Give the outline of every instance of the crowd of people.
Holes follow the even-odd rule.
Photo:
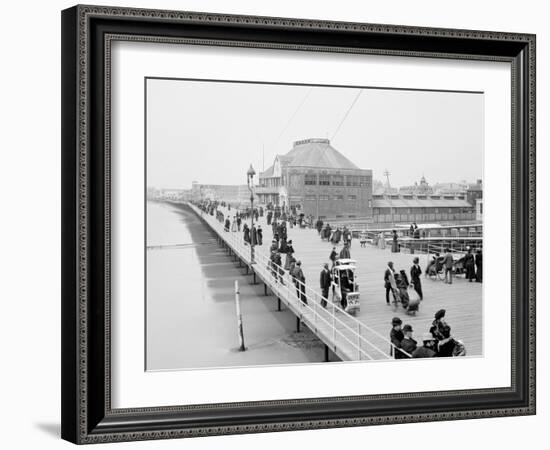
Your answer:
[[[288,239],[288,227],[313,225],[312,219],[291,211],[287,213],[278,209],[269,209],[257,208],[240,211],[235,209],[231,211],[229,204],[226,217],[215,202],[202,207],[206,212],[215,216],[223,224],[225,232],[242,232],[244,241],[247,245],[258,246],[263,245],[263,231],[257,219],[265,216],[267,225],[271,227],[273,237],[269,250],[268,269],[275,282],[284,285],[287,273],[295,288],[296,296],[304,305],[308,304],[306,293],[306,280],[301,261],[296,259],[292,240]],[[452,336],[450,327],[445,320],[445,310],[438,310],[429,330],[422,333],[420,339],[416,340],[413,336],[414,330],[410,324],[404,324],[399,317],[392,318],[392,328],[390,332],[391,352],[395,359],[456,356],[465,355],[466,351],[463,343]],[[408,273],[405,269],[396,270],[392,261],[388,262],[383,276],[386,304],[391,305],[391,297],[395,303],[400,303],[407,314],[415,314],[424,298],[421,278],[439,265],[444,269],[446,282],[452,283],[453,268],[456,263],[450,249],[446,249],[444,255],[434,254],[424,273],[417,257],[413,257]],[[352,232],[346,227],[333,227],[319,218],[314,225],[321,239],[333,245],[328,258],[331,263],[323,263],[319,278],[319,286],[321,294],[320,303],[322,307],[327,308],[330,289],[333,284],[333,269],[339,260],[351,258]],[[475,253],[470,248],[460,261],[464,269],[467,280],[482,282],[482,256],[480,248]],[[398,236],[395,229],[392,234],[392,252],[399,252]],[[376,245],[385,247],[385,237],[375,236]],[[418,237],[418,226],[412,223],[410,231],[411,236]],[[249,221],[253,217],[255,221],[249,227]],[[338,250],[341,240],[344,245]]]
[[[466,279],[470,282],[477,282],[481,283],[483,278],[482,273],[483,273],[482,250],[477,248],[474,255],[472,248],[468,246],[466,249],[466,254],[457,260],[454,259],[451,249],[446,248],[443,256],[438,252],[434,253],[431,258],[426,269],[426,276],[442,271],[444,272],[445,277],[444,279],[445,283],[452,284],[453,276],[453,272],[457,270],[463,271]]]
[[[351,246],[351,242],[353,238],[353,235],[350,229],[346,225],[342,228],[338,227],[334,228],[328,223],[324,223],[322,219],[318,219],[315,226],[321,239],[331,243],[334,245],[338,245],[342,239],[344,244]]]
[[[387,267],[384,273],[384,278],[385,296],[386,304],[390,305],[390,293],[395,303],[400,303],[408,314],[414,314],[418,311],[420,303],[424,297],[420,275],[422,274],[422,270],[419,264],[419,258],[414,256],[412,265],[409,270],[410,278],[410,282],[405,270],[402,269],[397,272],[392,261],[388,262]],[[411,296],[409,293],[409,287],[414,290],[415,295]]]
[[[466,349],[463,342],[453,337],[451,333],[451,328],[445,319],[446,309],[441,309],[436,312],[432,323],[429,329],[422,333],[419,343],[413,336],[414,330],[410,324],[403,325],[402,320],[398,317],[393,318],[391,323],[390,338],[391,344],[390,354],[396,359],[439,357],[454,357],[466,355]]]

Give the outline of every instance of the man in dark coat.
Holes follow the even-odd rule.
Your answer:
[[[411,325],[407,324],[403,327],[403,331],[404,337],[401,342],[401,346],[402,350],[406,352],[410,355],[416,350],[417,346],[417,341],[412,338],[413,329]],[[402,357],[407,358],[410,356],[407,356],[405,353]]]
[[[332,240],[333,244],[338,244],[340,241],[342,232],[341,231],[338,227],[333,234],[333,238]]]
[[[327,305],[327,301],[329,293],[329,289],[331,285],[331,274],[329,270],[329,267],[327,263],[325,263],[322,270],[320,274],[320,286],[322,294],[321,304],[324,309]]]
[[[477,249],[475,257],[476,275],[476,282],[482,282],[482,253],[481,249]]]
[[[452,284],[452,270],[454,261],[453,258],[452,254],[449,249],[446,249],[446,254],[445,254],[443,262],[445,271],[445,283]]]
[[[415,257],[413,260],[413,265],[410,270],[411,282],[415,290],[419,296],[420,300],[423,300],[423,295],[420,276],[423,273],[419,265],[419,258]]]
[[[475,277],[475,263],[474,256],[472,253],[471,248],[468,247],[466,255],[464,257],[464,267],[466,274],[466,278],[470,283]]]
[[[316,228],[318,232],[318,234],[322,234],[321,233],[323,226],[323,221],[319,218],[316,223]]]
[[[324,238],[328,241],[330,240],[331,232],[331,226],[327,223],[324,230]]]
[[[287,234],[287,230],[286,223],[284,220],[281,224],[280,229],[280,234],[281,238],[286,240],[288,236]]]
[[[332,267],[336,266],[335,265],[335,263],[338,258],[338,254],[336,251],[336,247],[333,247],[332,251],[331,252],[329,257],[332,262]]]
[[[244,240],[246,243],[250,243],[250,231],[247,224],[245,222],[243,229],[243,234]]]
[[[257,233],[257,244],[261,246],[263,242],[263,231],[260,224],[259,226],[258,224]]]
[[[257,231],[255,225],[252,225],[251,230],[251,244],[252,246],[256,246],[258,241],[257,236]]]
[[[287,241],[285,236],[282,236],[279,245],[279,251],[284,254],[286,254],[287,250]]]
[[[303,304],[308,304],[305,294],[305,277],[303,272],[301,268],[301,261],[296,261],[293,271],[292,275],[296,288],[297,297],[301,300]]]
[[[388,266],[384,274],[384,284],[386,291],[386,302],[389,306],[390,302],[389,297],[390,290],[392,293],[395,301],[395,298],[396,300],[394,289],[393,291],[392,284],[390,278],[391,277],[395,278],[395,273],[393,267],[393,263],[391,260],[389,263],[388,261]]]
[[[392,345],[390,348],[390,355],[394,356],[395,359],[402,359],[406,358],[406,355],[400,351],[401,347],[401,342],[403,341],[404,337],[403,331],[401,330],[402,320],[395,316],[392,320],[392,328],[390,332],[390,340]]]

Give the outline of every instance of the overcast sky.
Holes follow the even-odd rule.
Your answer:
[[[294,141],[313,137],[330,138],[332,146],[361,168],[373,170],[374,178],[383,180],[386,167],[390,172],[392,187],[412,184],[424,175],[429,183],[466,180],[472,182],[482,177],[484,113],[483,108],[483,94],[369,89],[297,86],[176,80],[151,80],[147,81],[147,185],[151,187],[189,188],[193,180],[207,184],[246,184],[246,170],[251,163],[258,172],[269,167],[277,154],[286,154]]]

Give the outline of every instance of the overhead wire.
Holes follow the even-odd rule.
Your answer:
[[[307,92],[298,106],[294,111],[277,137],[271,146],[275,147],[294,119],[303,106],[310,95],[312,91],[312,88],[309,88]]]
[[[354,98],[352,102],[338,126],[332,136],[331,141],[333,141],[343,124],[346,120],[349,115],[349,114],[357,102],[363,91],[361,88]]]

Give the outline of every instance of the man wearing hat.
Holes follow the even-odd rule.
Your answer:
[[[293,280],[296,287],[297,298],[301,300],[303,304],[307,304],[307,300],[305,294],[305,277],[301,268],[301,260],[297,260],[295,265],[292,275]]]
[[[413,330],[412,325],[407,324],[403,328],[404,339],[401,342],[401,348],[410,355],[416,350],[417,346],[417,342],[412,338]],[[405,358],[410,356],[404,355]]]
[[[325,263],[322,270],[320,274],[320,286],[322,294],[321,304],[324,309],[327,305],[327,301],[329,294],[329,289],[331,285],[332,279],[328,264]]]
[[[412,354],[412,358],[424,358],[435,357],[436,353],[434,350],[435,341],[431,333],[427,332],[422,334],[423,345],[417,348]]]
[[[422,271],[419,265],[419,257],[414,257],[413,261],[413,265],[410,270],[411,279],[411,283],[419,297],[420,300],[423,300],[423,295],[420,277]]]
[[[470,247],[468,245],[466,254],[464,257],[464,267],[466,274],[466,279],[468,279],[470,283],[475,277],[475,261],[474,256]]]
[[[398,317],[394,317],[392,320],[392,328],[390,332],[390,340],[392,345],[390,348],[390,355],[393,355],[397,359],[402,359],[406,357],[406,355],[400,351],[401,347],[401,342],[403,341],[404,337],[403,331],[401,330],[402,320]]]

